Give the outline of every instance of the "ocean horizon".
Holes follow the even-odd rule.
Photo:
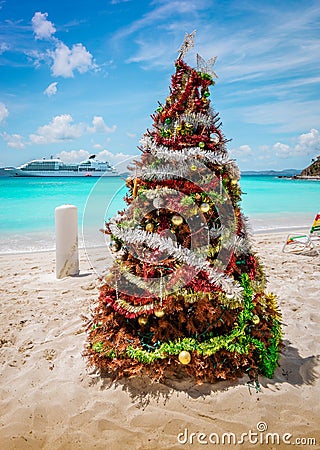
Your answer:
[[[72,204],[78,207],[79,229],[79,247],[91,247],[105,244],[105,236],[100,230],[104,227],[104,223],[119,211],[127,207],[124,198],[127,192],[124,178],[120,176],[95,178],[88,177],[80,178],[30,178],[0,177],[1,206],[0,215],[0,253],[18,253],[51,250],[55,249],[55,208],[63,204]],[[250,229],[254,233],[265,233],[302,228],[309,228],[315,215],[320,209],[320,182],[311,180],[299,180],[258,175],[242,175],[240,185],[243,193],[241,205],[244,215],[248,217]]]

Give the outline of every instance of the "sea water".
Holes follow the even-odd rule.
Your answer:
[[[242,206],[243,212],[248,216],[252,228],[254,232],[268,232],[284,230],[292,230],[300,228],[310,229],[316,213],[320,211],[320,180],[304,180],[285,178],[280,178],[273,176],[242,176],[240,182],[243,193],[242,198]]]
[[[104,228],[105,222],[121,210],[127,208],[124,199],[127,192],[124,177],[102,177],[98,179],[90,177],[78,178],[26,178],[0,177],[0,197],[1,201],[0,218],[0,253],[20,252],[53,249],[55,244],[54,215],[55,208],[63,204],[72,204],[78,206],[80,246],[101,245],[105,240],[104,235],[100,230]],[[250,225],[254,232],[272,231],[283,229],[291,229],[310,226],[316,212],[320,210],[320,181],[283,179],[270,176],[242,176],[240,185],[243,192],[241,205],[243,212],[249,219]]]

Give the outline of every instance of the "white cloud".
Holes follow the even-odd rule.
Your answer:
[[[247,160],[248,157],[253,155],[253,151],[251,147],[249,145],[245,144],[238,147],[239,148],[231,149],[230,152],[231,156],[238,158],[243,160],[243,159]]]
[[[56,30],[52,22],[47,20],[48,14],[49,13],[46,13],[36,12],[33,17],[32,20],[32,27],[35,35],[35,39],[50,39],[52,36],[56,31]]]
[[[69,114],[61,114],[53,118],[50,123],[39,127],[37,132],[29,135],[30,143],[37,144],[49,144],[63,141],[76,139],[87,133],[93,134],[94,133],[110,133],[116,131],[116,125],[113,125],[111,128],[107,126],[101,116],[94,116],[92,122],[92,127],[89,125],[84,123],[74,124],[73,117]],[[98,147],[102,149],[102,146]]]
[[[294,148],[296,152],[301,153],[307,153],[309,154],[315,151],[319,151],[320,145],[320,135],[319,130],[312,128],[310,132],[302,134],[298,137],[297,141],[298,141]]]
[[[5,43],[3,41],[0,45],[0,55],[6,51],[9,50],[10,47]]]
[[[90,133],[112,133],[116,131],[116,125],[113,125],[111,128],[106,125],[104,121],[103,117],[99,116],[94,116],[92,122],[92,127],[88,127],[87,130]]]
[[[197,11],[204,9],[208,6],[207,2],[202,0],[195,2],[192,0],[172,0],[168,1],[152,2],[152,6],[156,5],[154,8],[147,12],[139,19],[130,23],[115,34],[114,39],[122,38],[130,35],[140,30],[146,30],[146,28],[150,27],[154,35],[154,27],[159,25],[159,23],[166,23],[166,29],[168,29],[168,25],[167,20],[170,19],[170,21],[180,25],[179,32],[181,36],[181,23],[177,18],[181,15],[189,16],[195,19]],[[159,35],[157,35],[157,40],[159,41]],[[174,21],[175,17],[177,21]]]
[[[56,94],[57,92],[57,85],[58,83],[56,82],[51,83],[44,91],[44,94],[50,97],[51,96]]]
[[[50,64],[51,62],[50,58],[49,58],[47,53],[45,52],[34,49],[35,50],[30,50],[25,52],[25,53],[29,60],[33,61],[33,63],[36,68],[40,68],[43,61],[44,63]]]
[[[159,66],[168,65],[168,47],[167,42],[163,42],[159,41],[156,46],[153,41],[142,38],[136,41],[137,45],[139,45],[139,49],[136,54],[128,58],[127,62],[131,62],[142,63],[145,65],[145,63],[149,64],[153,66]]]
[[[109,159],[112,161],[116,161],[121,160],[121,161],[129,157],[131,158],[132,156],[133,155],[125,154],[121,152],[115,154],[106,149],[103,150],[97,154],[97,158],[102,159],[102,160]]]
[[[13,134],[11,135],[5,132],[3,133],[1,133],[1,135],[5,142],[7,142],[7,146],[11,148],[22,149],[26,146],[25,145],[23,141],[23,137],[21,135],[17,134]]]
[[[9,112],[6,106],[1,102],[0,103],[0,123],[5,120],[7,116],[8,118]]]
[[[286,159],[290,157],[296,156],[313,155],[315,156],[319,154],[320,146],[320,135],[319,130],[312,128],[309,132],[299,135],[294,141],[293,145],[290,146],[286,144],[278,142],[274,144],[273,148],[276,152],[276,156],[282,158]]]
[[[72,140],[80,137],[83,133],[83,124],[73,124],[73,119],[71,115],[67,114],[63,114],[58,116],[55,116],[49,124],[39,127],[36,134],[32,134],[29,136],[32,143],[37,144],[45,144],[68,140]]]
[[[35,66],[39,67],[42,62],[44,62],[51,66],[52,74],[55,76],[61,76],[67,78],[73,77],[75,72],[84,73],[91,69],[95,69],[98,70],[98,66],[94,62],[92,54],[88,51],[82,43],[73,44],[71,48],[57,38],[53,36],[56,31],[56,29],[53,23],[47,19],[49,13],[36,12],[32,19],[32,27],[35,35],[35,39],[50,40],[50,47],[45,50],[26,50],[25,54],[34,61]]]
[[[93,57],[90,52],[88,52],[84,46],[80,43],[73,45],[71,49],[68,46],[61,42],[59,42],[54,52],[51,52],[50,54],[53,60],[53,64],[51,68],[54,76],[61,76],[67,78],[74,77],[74,71],[76,70],[80,73],[84,73],[91,69],[96,68],[96,66],[93,60]]]
[[[235,157],[240,162],[245,162],[264,161],[265,164],[271,161],[276,162],[277,158],[284,160],[284,159],[310,157],[315,157],[319,155],[320,151],[320,134],[319,130],[313,128],[308,132],[301,134],[293,139],[290,144],[277,141],[274,145],[263,145],[259,146],[253,150],[249,145],[245,144],[235,149],[231,149],[230,152],[231,157]]]
[[[273,145],[274,152],[275,150],[275,155],[280,158],[285,158],[285,159],[292,155],[292,150],[289,145],[282,143],[278,142]]]
[[[97,159],[103,161],[108,161],[111,165],[116,167],[119,172],[127,171],[127,166],[137,159],[137,155],[133,155],[125,154],[121,152],[115,154],[106,149],[105,149],[95,154]],[[80,162],[88,158],[93,152],[91,153],[84,149],[78,149],[80,150],[63,151],[56,155],[64,162]]]
[[[272,126],[272,131],[281,133],[294,132],[296,133],[302,131],[311,127],[316,128],[319,123],[319,99],[302,101],[300,98],[292,99],[267,102],[263,100],[259,101],[257,105],[251,106],[247,106],[240,108],[233,108],[232,112],[244,118],[245,122],[260,125],[267,125]]]
[[[111,4],[116,5],[116,4],[125,3],[130,1],[132,0],[111,0]]]
[[[66,162],[80,162],[86,159],[90,156],[89,152],[83,149],[79,149],[81,150],[63,151],[56,155],[63,161]]]
[[[120,172],[118,173],[127,172],[128,170],[128,166],[132,165],[137,158],[141,155],[135,155],[125,154],[121,152],[115,154],[106,149],[105,149],[97,153],[97,158],[103,161],[108,161],[112,166],[116,168],[116,170]]]

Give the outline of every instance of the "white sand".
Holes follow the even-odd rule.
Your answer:
[[[213,385],[194,386],[190,381],[172,380],[170,385],[153,385],[140,378],[112,386],[86,369],[86,361],[81,357],[86,337],[81,314],[87,315],[93,300],[97,298],[96,276],[83,253],[80,260],[81,275],[56,281],[54,270],[54,252],[0,256],[1,310],[0,341],[0,449],[90,450],[95,449],[122,450],[126,449],[227,448],[285,449],[291,447],[283,442],[279,445],[268,444],[206,445],[197,441],[201,432],[208,434],[200,437],[204,443],[211,433],[234,432],[239,439],[242,432],[257,432],[257,422],[265,422],[270,433],[292,433],[292,443],[297,438],[316,438],[317,445],[304,445],[303,448],[320,448],[320,347],[320,302],[320,257],[303,255],[285,255],[280,252],[285,234],[256,235],[254,243],[268,274],[269,289],[276,293],[283,315],[285,348],[273,381],[261,378],[261,393],[246,385],[248,380],[244,378],[235,383],[226,382]],[[189,433],[197,433],[192,444],[178,444],[177,436],[187,428]],[[265,439],[267,432],[257,435]]]

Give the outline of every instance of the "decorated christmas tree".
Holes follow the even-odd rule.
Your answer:
[[[197,54],[197,68],[191,68],[184,61],[184,56],[193,43],[194,33],[186,35],[177,59],[168,97],[157,108],[152,116],[153,126],[141,138],[141,157],[135,164],[132,176],[127,179],[128,194],[125,199],[128,207],[119,213],[106,224],[105,233],[110,234],[110,248],[114,257],[112,267],[105,276],[100,295],[88,327],[88,340],[85,352],[90,364],[106,375],[117,379],[142,374],[159,381],[170,374],[178,372],[192,377],[198,382],[237,378],[245,374],[256,381],[259,373],[272,378],[278,361],[281,338],[280,316],[274,295],[266,292],[265,278],[257,257],[251,248],[245,219],[240,209],[241,193],[238,167],[228,154],[220,120],[210,105],[210,86],[214,86],[213,58],[207,62]]]

